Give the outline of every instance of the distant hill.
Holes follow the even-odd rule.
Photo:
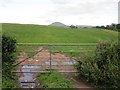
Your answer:
[[[55,22],[49,25],[54,26],[58,26],[62,27],[66,27],[68,26],[60,22]]]

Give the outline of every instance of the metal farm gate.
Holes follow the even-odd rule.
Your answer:
[[[18,50],[19,51],[17,51],[19,55],[18,54],[17,60],[15,65],[16,69],[17,70],[12,72],[15,73],[16,73],[17,79],[18,80],[20,85],[18,86],[21,88],[33,88],[37,87],[36,82],[36,78],[35,78],[37,73],[47,73],[51,71],[52,70],[57,70],[62,73],[75,73],[77,72],[73,65],[77,62],[78,58],[70,56],[66,56],[65,53],[76,53],[93,52],[93,50],[78,50],[80,49],[77,47],[82,47],[86,46],[86,47],[90,46],[91,47],[96,46],[96,43],[86,44],[29,44],[31,43],[26,44],[20,43],[22,44],[17,44]],[[74,47],[78,48],[78,49],[72,50],[74,49],[66,50],[60,50],[59,46],[60,47],[66,47],[64,48],[70,47]],[[59,50],[55,50],[58,48],[59,48]],[[27,55],[29,53],[32,55]]]

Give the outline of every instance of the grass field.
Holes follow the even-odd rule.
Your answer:
[[[92,28],[74,29],[58,27],[48,26],[34,25],[30,25],[14,24],[4,24],[2,25],[3,31],[3,33],[5,33],[17,39],[18,43],[95,43],[106,40],[116,40],[117,38],[117,32],[105,30],[94,29]]]
[[[53,71],[50,73],[39,73],[37,77],[39,84],[40,82],[40,87],[43,88],[73,88],[73,86],[71,82],[69,82],[71,81],[67,79],[62,75],[58,72],[57,71]]]
[[[46,43],[44,44],[51,43],[68,43],[72,43],[76,44],[83,43],[96,43],[106,41],[114,41],[118,39],[118,33],[113,31],[101,29],[91,28],[85,28],[75,29],[59,27],[50,26],[36,25],[20,24],[2,24],[3,33],[8,35],[11,36],[16,39],[18,43]],[[81,50],[87,49],[88,50],[94,49],[95,47],[88,46],[78,47],[64,47],[58,46],[60,47],[55,47],[49,48],[53,50],[59,49],[58,50],[76,50],[80,49]],[[19,47],[19,49],[29,49],[32,47]],[[34,47],[33,49],[35,49]]]

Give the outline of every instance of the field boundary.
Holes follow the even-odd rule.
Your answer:
[[[82,43],[78,44],[68,43],[56,43],[52,44],[46,43],[18,43],[17,46],[95,46],[99,43]]]
[[[47,58],[48,59],[47,62],[50,64],[45,66],[49,66],[49,70],[53,69],[52,68],[52,66],[61,66],[59,64],[55,65],[52,64],[54,61],[57,63],[63,63],[65,62],[66,64],[65,60],[64,62],[62,60],[62,62],[58,60],[59,61],[55,61],[56,60],[54,59],[58,59],[62,58],[61,59],[63,58],[61,56],[55,57],[54,58],[52,53],[56,53],[69,52],[92,52],[95,50],[46,50],[42,49],[38,50],[19,50],[16,52],[36,52],[36,55],[43,52],[44,53],[48,53],[48,56],[43,56],[45,57],[39,56],[36,57],[40,59],[41,58]],[[82,47],[87,46],[95,46],[98,44],[96,43],[78,43],[80,44],[66,43],[67,44],[63,43],[60,44],[56,43],[58,44],[54,43],[55,44],[47,43],[19,43],[16,45],[20,47],[25,46],[27,47],[32,46],[44,46],[42,47],[47,46],[47,47],[62,46],[66,46],[64,47],[71,46],[71,47],[78,46],[84,46]],[[26,58],[23,57],[24,59],[17,63],[15,66],[19,66],[20,65],[24,62],[31,58],[34,58],[35,60],[35,56],[34,55]],[[64,58],[69,58],[69,60],[66,60],[69,62],[66,62],[72,64],[70,63],[74,64],[72,63],[77,62],[74,58],[73,60],[72,57],[64,57],[63,59],[64,61]],[[44,70],[40,72],[46,72]],[[68,72],[69,72],[71,71],[69,70],[65,72]],[[47,61],[45,59],[44,63]],[[44,66],[46,65],[41,65],[41,64],[39,65]],[[70,65],[66,65],[64,66],[69,66]],[[17,71],[15,72],[19,72],[21,71]],[[77,71],[73,71],[71,72],[75,72]],[[65,64],[62,65],[63,67],[64,65]],[[64,72],[66,71],[63,71]]]

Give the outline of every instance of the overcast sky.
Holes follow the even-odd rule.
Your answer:
[[[61,22],[67,25],[72,25],[70,24],[79,25],[105,25],[113,23],[118,23],[118,1],[120,0],[0,0],[0,12],[1,10],[0,17],[0,22],[3,23],[16,23],[31,24],[35,24],[48,25],[52,23],[53,22],[57,22],[55,21]]]

